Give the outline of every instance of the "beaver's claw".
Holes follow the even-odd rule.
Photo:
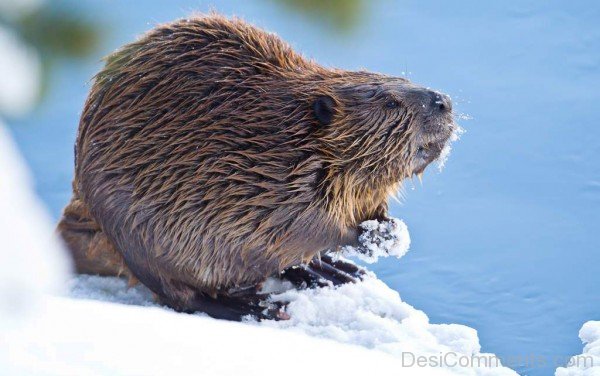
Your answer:
[[[261,320],[267,319],[272,320],[285,320],[289,318],[284,309],[286,303],[271,301],[269,294],[262,294],[257,292],[256,288],[248,288],[229,293],[225,295],[220,295],[215,298],[204,294],[197,294],[193,300],[188,305],[184,311],[191,313],[196,312],[202,312],[214,318],[236,321],[242,321],[247,318]]]
[[[330,254],[325,254],[315,258],[310,263],[291,267],[286,269],[280,274],[280,278],[292,282],[296,287],[300,289],[330,286],[335,286],[347,283],[354,283],[361,279],[365,275],[366,270],[348,261],[340,260],[335,260]]]

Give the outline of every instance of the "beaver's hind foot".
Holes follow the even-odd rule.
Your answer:
[[[247,318],[258,320],[286,320],[290,318],[285,311],[286,302],[278,302],[270,300],[270,294],[259,292],[258,286],[229,291],[227,295],[220,295],[214,298],[204,294],[197,294],[193,300],[187,306],[185,311],[192,312],[201,311],[212,317],[226,320],[241,321]],[[316,257],[309,264],[294,266],[286,269],[278,276],[281,280],[291,282],[295,288],[302,289],[341,285],[347,283],[354,283],[361,280],[366,274],[366,270],[348,261],[334,259],[331,255],[325,254],[320,257]]]
[[[289,318],[284,309],[286,302],[272,302],[269,298],[269,294],[262,294],[257,292],[256,288],[249,288],[225,295],[220,295],[215,298],[204,294],[199,293],[190,301],[186,305],[182,311],[190,313],[202,312],[214,318],[235,321],[243,321],[245,318],[259,320],[285,320]],[[160,302],[172,307],[176,305],[171,304],[162,297]]]

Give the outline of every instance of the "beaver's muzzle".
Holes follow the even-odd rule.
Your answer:
[[[407,92],[408,102],[414,113],[419,126],[415,145],[415,155],[417,163],[417,171],[422,171],[427,165],[440,156],[442,151],[455,129],[452,113],[452,101],[448,95],[432,90],[424,88],[413,88]]]

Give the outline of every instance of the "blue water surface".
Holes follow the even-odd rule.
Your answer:
[[[553,373],[555,357],[563,364],[567,356],[582,352],[577,333],[584,321],[600,318],[600,120],[600,2],[594,1],[384,1],[367,1],[356,26],[345,34],[321,18],[295,12],[273,1],[71,1],[62,5],[74,4],[103,23],[107,34],[104,43],[92,60],[60,65],[51,78],[51,91],[40,109],[27,119],[13,122],[12,130],[35,175],[38,191],[56,219],[69,199],[73,165],[73,144],[79,117],[92,75],[100,68],[99,58],[158,23],[185,16],[193,10],[206,11],[213,9],[240,16],[282,36],[296,48],[326,65],[352,69],[364,68],[397,76],[404,75],[416,82],[451,94],[457,111],[473,118],[460,123],[467,129],[442,173],[430,167],[422,184],[406,183],[403,204],[392,204],[392,215],[406,220],[412,236],[412,249],[401,261],[386,259],[370,267],[387,283],[399,292],[405,301],[426,312],[434,323],[461,323],[476,328],[484,351],[506,356],[546,356],[545,364],[510,363],[520,374],[545,375]]]

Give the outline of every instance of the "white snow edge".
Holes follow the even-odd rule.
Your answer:
[[[571,357],[571,358],[566,366],[557,368],[554,376],[600,376],[600,321],[587,321],[582,327],[579,332],[579,337],[585,345],[582,354]]]

